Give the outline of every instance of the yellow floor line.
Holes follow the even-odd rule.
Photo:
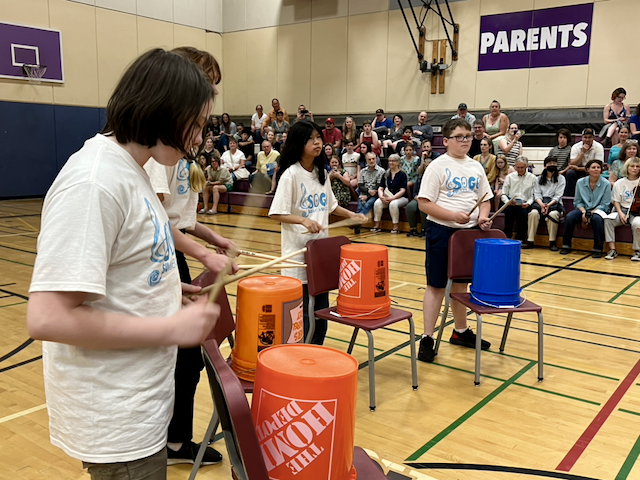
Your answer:
[[[19,418],[43,409],[46,408],[46,403],[11,415],[10,415],[0,418],[0,424],[3,423]]]

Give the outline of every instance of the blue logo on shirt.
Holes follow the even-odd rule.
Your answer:
[[[190,166],[188,160],[182,159],[178,162],[177,169],[177,179],[178,183],[177,192],[179,195],[183,195],[189,192],[190,188],[189,174],[189,170]]]
[[[145,202],[149,211],[150,219],[154,227],[154,238],[150,258],[152,262],[161,264],[160,268],[152,271],[148,278],[148,283],[150,287],[154,287],[160,283],[164,274],[176,268],[175,249],[170,223],[168,220],[165,225],[161,225],[158,217],[150,202],[145,197]]]
[[[445,171],[447,178],[445,185],[448,191],[446,196],[451,197],[460,193],[477,191],[479,189],[480,179],[474,176],[468,177],[453,177],[451,171],[447,168]]]
[[[304,211],[302,211],[302,216],[306,218],[307,217],[314,213],[323,211],[327,209],[327,197],[325,193],[311,195],[307,193],[307,188],[303,182],[301,185],[301,194],[302,198],[300,202],[300,209]]]

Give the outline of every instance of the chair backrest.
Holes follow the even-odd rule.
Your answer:
[[[350,240],[344,236],[312,240],[306,244],[305,262],[307,266],[307,280],[309,295],[313,296],[336,289],[338,288],[340,263],[340,249],[342,245],[351,244]]]
[[[249,405],[243,388],[237,376],[222,357],[217,342],[213,339],[204,341],[203,348],[207,373],[216,409],[218,413],[230,461],[238,478],[242,480],[269,480],[269,476],[260,447]]]
[[[235,322],[226,292],[223,287],[215,302],[221,307],[220,316],[214,327],[207,337],[207,339],[214,339],[220,345],[225,339],[230,337],[230,343],[233,348],[233,339],[232,335],[235,330]],[[216,274],[210,271],[205,271],[192,281],[192,285],[203,287],[213,284],[216,278]]]
[[[475,244],[475,239],[494,238],[498,238],[507,239],[503,231],[494,229],[486,231],[478,229],[461,229],[454,233],[449,240],[448,263],[448,279],[471,279],[473,271],[473,267]]]

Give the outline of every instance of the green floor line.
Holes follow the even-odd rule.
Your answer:
[[[517,386],[550,394],[577,401],[597,406],[601,406],[601,403],[572,396],[553,391],[540,388],[515,382],[514,381],[513,385]]]
[[[34,265],[26,264],[19,262],[11,260],[10,260],[3,258],[0,257],[0,260],[5,261],[9,263],[11,263],[25,266],[33,268]]]
[[[640,436],[636,441],[615,478],[615,480],[626,480],[634,466],[640,454]]]
[[[13,306],[20,305],[28,303],[29,302],[24,301],[23,302],[13,303],[15,304],[4,305],[0,306],[0,308],[5,308]]]
[[[405,462],[416,461],[425,453],[436,445],[450,434],[501,393],[514,383],[538,363],[532,360],[528,365],[524,367],[483,399],[428,442],[406,459]]]
[[[625,409],[620,408],[617,410],[624,413],[631,414],[636,416],[640,416],[640,412],[637,412]]]
[[[621,296],[628,290],[638,283],[640,280],[640,278],[637,278],[626,287],[623,289],[608,301],[608,303],[612,303]]]

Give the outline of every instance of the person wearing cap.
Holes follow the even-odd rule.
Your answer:
[[[568,166],[560,173],[564,175],[566,180],[565,196],[571,197],[575,196],[575,190],[577,181],[587,175],[585,167],[590,160],[598,160],[604,163],[604,148],[600,143],[594,140],[594,130],[591,128],[585,128],[582,132],[582,140],[571,147],[570,160]]]
[[[451,117],[453,119],[461,118],[466,120],[469,124],[473,125],[476,120],[476,117],[468,111],[467,103],[460,103],[458,106],[457,114]]]
[[[337,152],[341,148],[342,138],[342,133],[339,128],[335,128],[335,122],[333,118],[330,117],[325,120],[325,129],[322,130],[324,144],[328,143],[332,145]]]
[[[376,133],[386,135],[389,131],[394,125],[393,121],[385,117],[384,110],[380,109],[376,109],[376,115],[371,123],[372,127],[372,130],[376,131]]]
[[[432,140],[433,136],[433,129],[430,125],[426,124],[427,116],[427,111],[422,111],[418,116],[418,125],[413,126],[413,139],[417,144],[421,144],[424,139]]]

